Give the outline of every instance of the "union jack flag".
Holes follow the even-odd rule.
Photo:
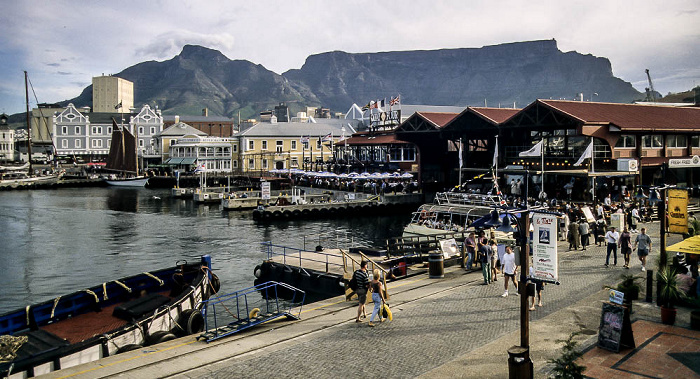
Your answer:
[[[323,142],[332,141],[332,135],[333,134],[329,133],[321,138]]]
[[[400,95],[399,95],[395,97],[391,97],[390,102],[390,106],[394,106],[395,105],[400,104]]]

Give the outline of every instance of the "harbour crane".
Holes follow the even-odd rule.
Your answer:
[[[646,92],[646,101],[656,102],[656,92],[653,86],[652,80],[651,78],[649,69],[646,69],[645,71],[648,79],[649,87],[645,88]]]

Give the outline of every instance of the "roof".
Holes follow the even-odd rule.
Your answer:
[[[343,144],[347,142],[348,145],[370,145],[393,144],[409,144],[409,142],[404,141],[397,139],[396,134],[390,134],[374,135],[367,132],[356,134],[346,140],[341,141],[338,143]]]
[[[623,104],[554,100],[537,100],[532,106],[539,103],[565,114],[579,121],[583,124],[593,124],[597,125],[606,124],[613,125],[624,131],[647,131],[664,130],[671,131],[678,130],[687,131],[700,129],[700,107],[672,107],[652,105]]]
[[[192,134],[206,137],[207,133],[201,131],[183,122],[179,122],[167,128],[157,135],[164,138],[164,136],[171,137],[180,137],[185,135]]]
[[[179,116],[179,120],[182,122],[233,122],[233,119],[231,118],[216,116],[191,116],[187,115],[185,116]],[[175,122],[176,115],[163,115],[163,122],[168,123]]]
[[[434,124],[437,128],[441,128],[459,114],[457,113],[433,112],[417,112],[416,114],[422,117],[426,120]]]
[[[394,109],[400,109],[402,113],[403,117],[407,117],[414,113],[418,112],[425,113],[453,113],[457,114],[463,111],[467,106],[450,106],[428,105],[416,105],[402,104],[391,108]]]
[[[522,109],[508,108],[498,108],[476,107],[469,107],[468,110],[495,124],[499,124],[502,123],[520,111]]]
[[[260,122],[245,130],[240,132],[238,135],[246,137],[275,137],[324,136],[328,134],[338,137],[343,134],[342,128],[345,127],[345,135],[349,136],[355,133],[355,129],[352,125],[353,123],[348,120],[342,119],[317,119],[316,123],[298,122],[280,122],[276,123]]]

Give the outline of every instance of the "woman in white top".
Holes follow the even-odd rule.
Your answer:
[[[507,297],[508,293],[509,279],[512,281],[517,292],[518,286],[515,278],[517,271],[517,267],[515,263],[515,257],[511,246],[507,246],[503,259],[501,263],[501,269],[504,274],[505,280],[504,287],[505,285],[505,291],[502,297]]]

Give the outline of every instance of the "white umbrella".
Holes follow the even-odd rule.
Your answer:
[[[399,177],[404,178],[413,178],[413,175],[410,173],[406,172],[404,173]]]

